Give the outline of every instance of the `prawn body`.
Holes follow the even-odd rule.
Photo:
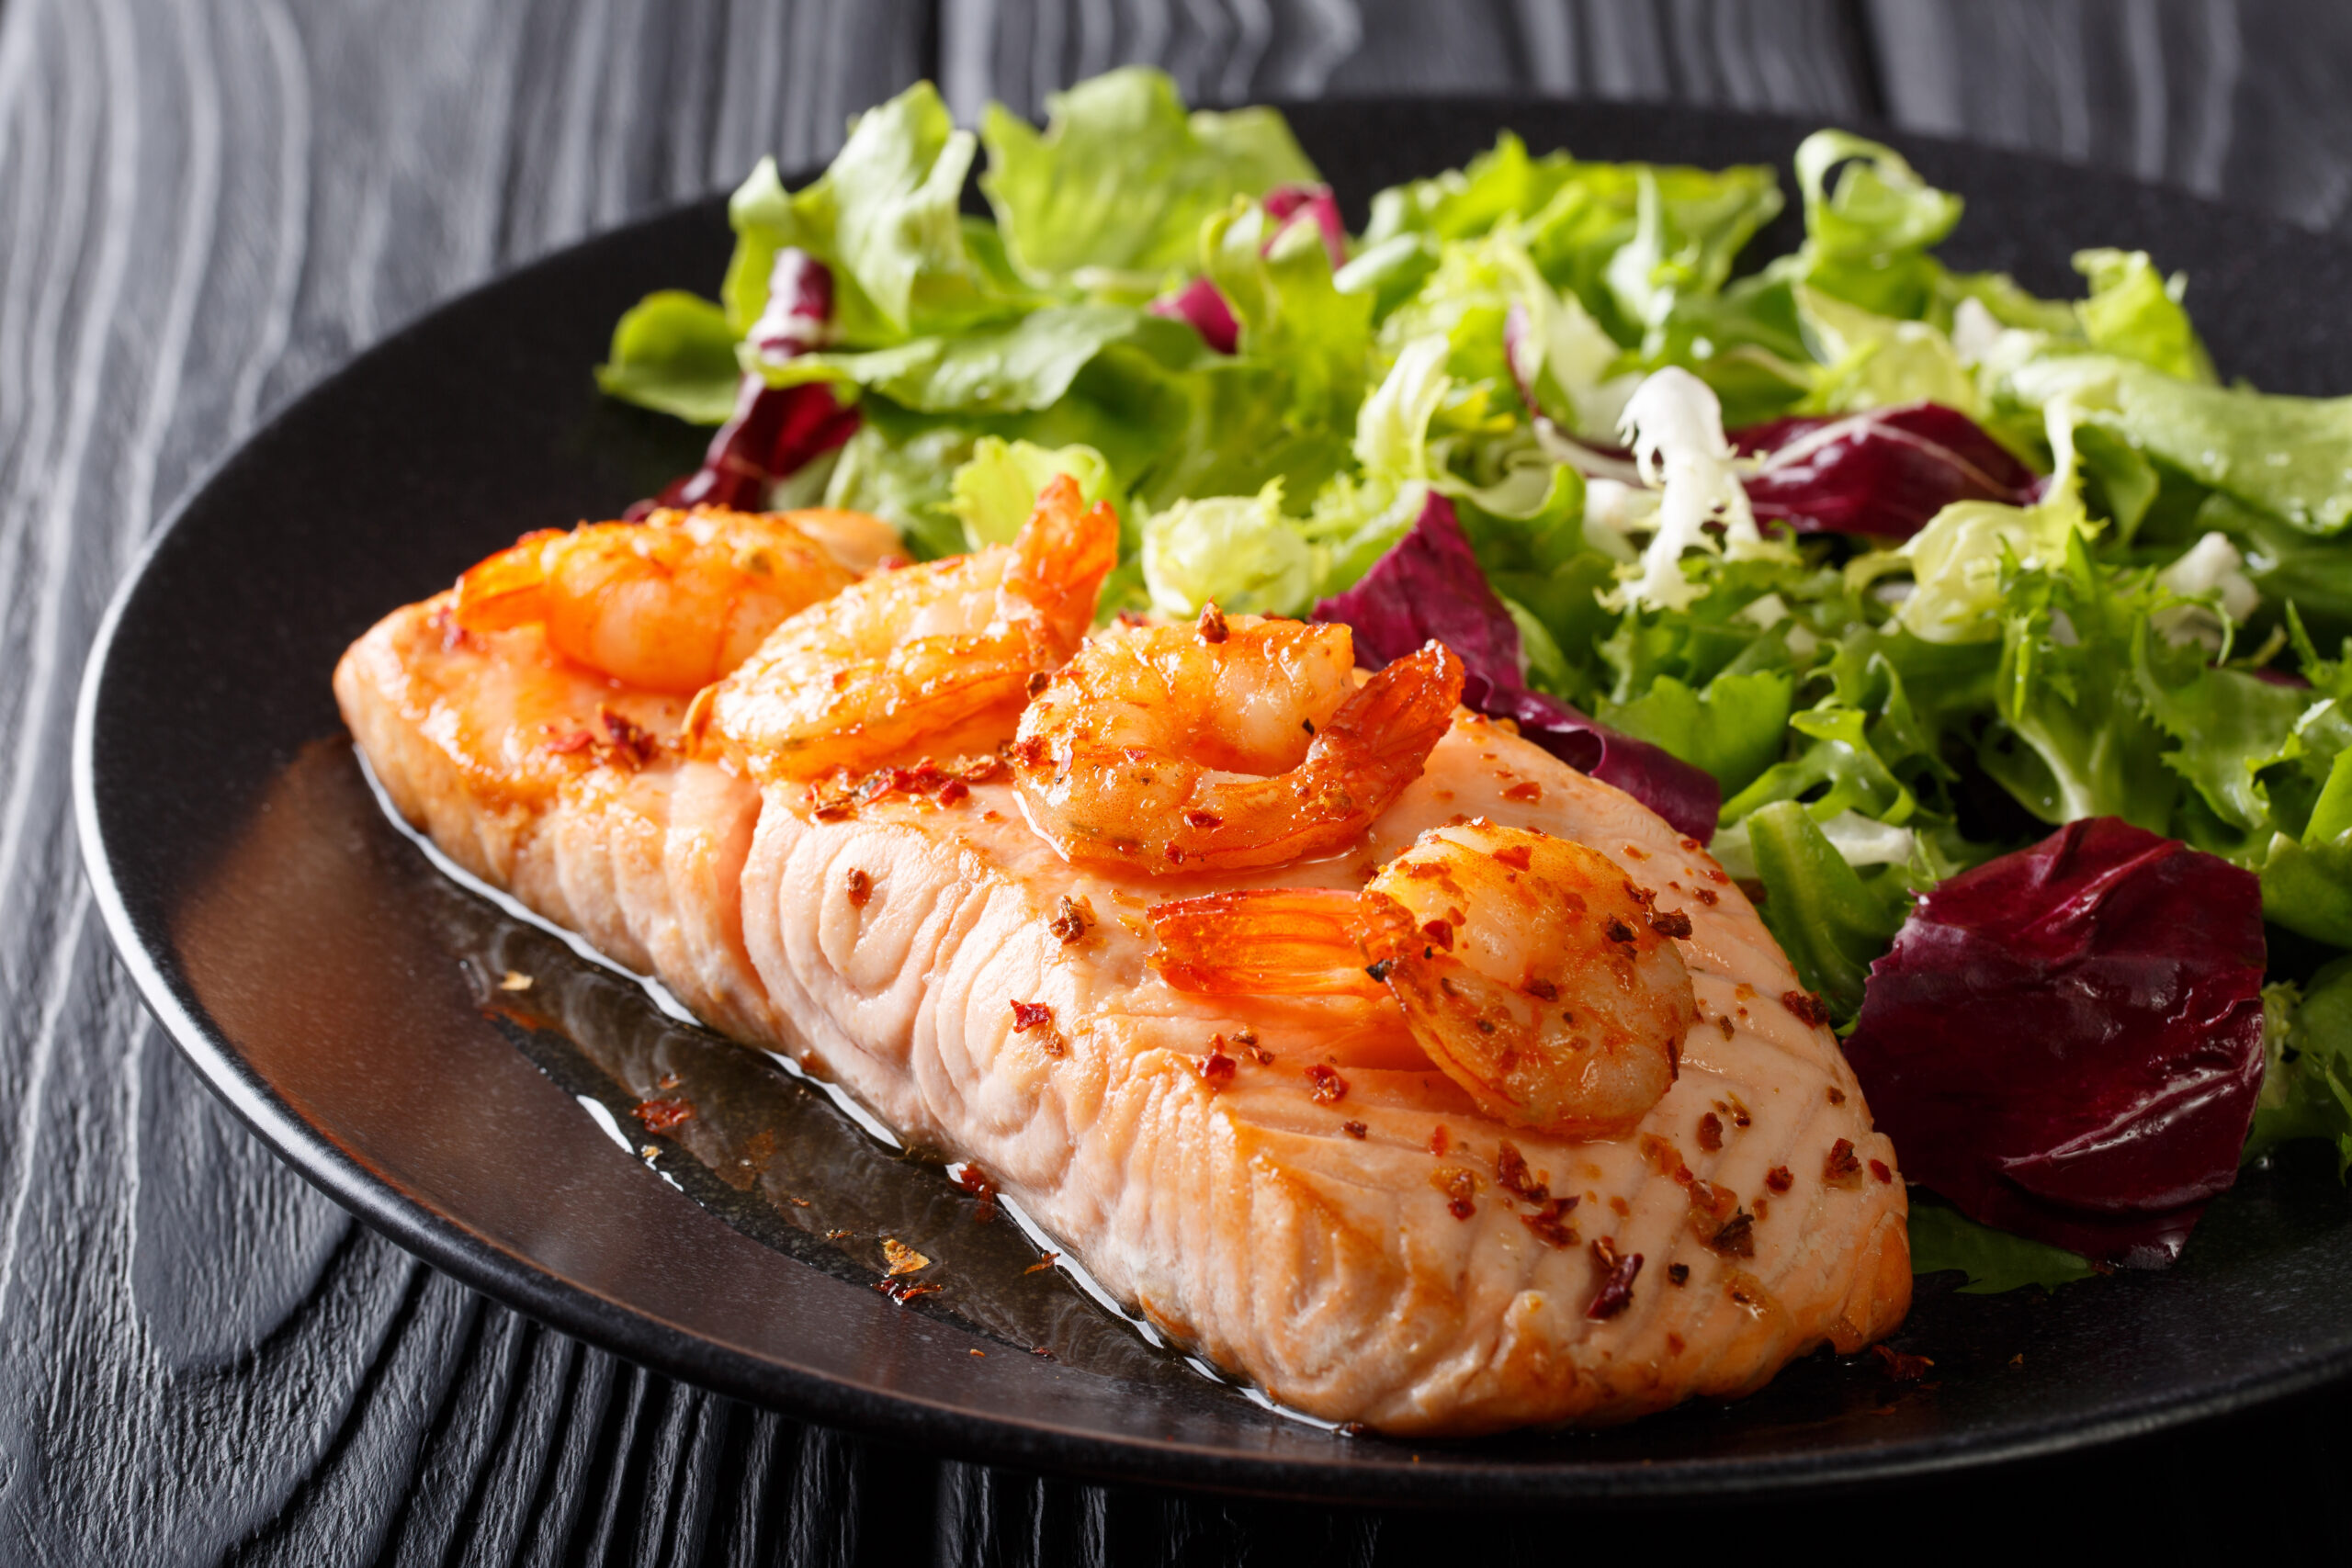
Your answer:
[[[1029,823],[1068,860],[1157,873],[1250,870],[1338,851],[1358,838],[1413,780],[1451,722],[1464,676],[1458,658],[1436,642],[1354,683],[1352,637],[1346,626],[1217,615],[1212,606],[1198,626],[1116,627],[1092,637],[1024,710],[1011,760]]]
[[[839,771],[862,772],[896,761],[918,745],[987,745],[1005,736],[1035,677],[1062,665],[1081,642],[1119,544],[1116,515],[1106,503],[1084,508],[1075,481],[1059,475],[1048,486],[1012,545],[874,575],[777,626],[751,658],[697,701],[686,727],[695,753],[734,760],[763,783],[816,779]]]
[[[492,632],[537,623],[555,650],[629,687],[687,695],[730,672],[786,618],[843,590],[856,575],[817,536],[795,524],[793,515],[700,509],[657,511],[643,524],[605,522],[531,534],[467,571],[458,583],[454,615],[467,632]],[[841,533],[841,513],[823,516],[829,532]]]
[[[1671,935],[1689,932],[1687,918],[1654,911],[1651,898],[1606,857],[1572,840],[1476,819],[1428,830],[1355,894],[1332,889],[1281,888],[1226,893],[1162,904],[1151,909],[1158,972],[1178,990],[1233,994],[1358,994],[1391,996],[1425,1054],[1488,1115],[1512,1125],[1566,1137],[1604,1137],[1631,1129],[1666,1093],[1676,1078],[1682,1039],[1698,1015],[1691,980]]]

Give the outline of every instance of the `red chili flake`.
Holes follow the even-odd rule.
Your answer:
[[[1874,1179],[1883,1184],[1890,1183],[1892,1179],[1892,1171],[1884,1162],[1873,1157],[1868,1163],[1868,1168]]]
[[[1610,942],[1623,944],[1630,944],[1635,941],[1635,932],[1633,927],[1618,917],[1611,915],[1605,920],[1604,932]]]
[[[1032,1354],[1038,1359],[1048,1361],[1054,1361],[1057,1359],[1055,1354],[1049,1348],[1042,1347],[1032,1348]]]
[[[1025,688],[1027,695],[1034,698],[1043,694],[1052,682],[1052,676],[1047,672],[1040,671],[1032,672],[1027,679]]]
[[[810,784],[807,789],[805,798],[813,818],[818,820],[832,820],[850,816],[857,805],[854,795],[837,780],[827,785]]]
[[[1770,1200],[1762,1196],[1758,1196],[1753,1201],[1753,1211],[1755,1219],[1759,1222],[1768,1218],[1770,1210]]]
[[[1650,858],[1648,852],[1634,844],[1629,843],[1623,846],[1623,852],[1628,858],[1637,861],[1644,861]]]
[[[1530,869],[1531,862],[1531,848],[1524,844],[1512,844],[1493,852],[1493,858],[1505,866],[1522,871]]]
[[[1667,1275],[1670,1284],[1679,1287],[1686,1285],[1691,1271],[1687,1264],[1674,1263],[1668,1267]]]
[[[1450,1133],[1444,1125],[1441,1124],[1434,1128],[1427,1145],[1430,1153],[1434,1156],[1442,1157],[1448,1151],[1451,1145]]]
[[[996,1189],[994,1183],[978,1167],[967,1163],[954,1178],[958,1186],[974,1196],[977,1201],[974,1217],[977,1223],[991,1223],[996,1214]]]
[[[1736,1027],[1729,1016],[1719,1016],[1714,1021],[1725,1040],[1733,1039],[1736,1032]]]
[[[1305,1068],[1305,1075],[1313,1086],[1312,1098],[1317,1104],[1335,1105],[1346,1097],[1348,1088],[1346,1080],[1338,1071],[1328,1064],[1317,1063]]]
[[[1679,840],[1680,847],[1687,852],[1696,853],[1702,848],[1702,844],[1693,838],[1684,837]]]
[[[1529,994],[1545,1001],[1556,1000],[1558,993],[1556,984],[1542,978],[1529,978],[1522,988]]]
[[[1923,1356],[1900,1352],[1884,1344],[1876,1344],[1871,1348],[1874,1355],[1879,1358],[1888,1376],[1899,1382],[1917,1382],[1936,1364],[1932,1359]]]
[[[1606,1320],[1621,1314],[1632,1303],[1634,1284],[1643,1265],[1643,1256],[1639,1253],[1619,1256],[1612,1238],[1597,1238],[1590,1246],[1596,1264],[1603,1272],[1602,1281],[1585,1314],[1590,1320]]]
[[[879,1280],[872,1282],[873,1288],[898,1304],[903,1305],[923,1295],[941,1292],[944,1287],[936,1284],[922,1283],[903,1280]]]
[[[1023,1276],[1051,1269],[1061,1256],[1057,1251],[1048,1250],[1042,1253],[1038,1261],[1023,1269]]]
[[[1011,1001],[1014,1033],[1023,1033],[1041,1029],[1051,1029],[1054,1020],[1054,1013],[1050,1003]]]
[[[1196,1065],[1199,1075],[1212,1090],[1220,1089],[1233,1080],[1238,1068],[1235,1059],[1224,1052],[1222,1035],[1212,1038],[1211,1051]]]
[[[1720,1151],[1723,1145],[1723,1124],[1721,1119],[1712,1111],[1702,1115],[1698,1124],[1697,1140],[1702,1149],[1710,1152]]]
[[[1474,1172],[1463,1168],[1443,1166],[1432,1171],[1430,1184],[1448,1197],[1448,1212],[1457,1220],[1465,1221],[1475,1214],[1477,1179]]]
[[[1170,863],[1181,864],[1185,858],[1185,852],[1181,845],[1171,842],[1166,846],[1165,856]]]
[[[950,764],[949,771],[952,776],[968,784],[975,784],[991,781],[1000,776],[1003,770],[1002,759],[993,754],[978,753],[957,758]]]
[[[1516,802],[1532,803],[1540,801],[1543,795],[1542,786],[1532,781],[1522,781],[1508,787],[1502,793],[1505,799]]]
[[[1815,994],[1803,990],[1790,990],[1781,994],[1781,1002],[1789,1011],[1809,1026],[1819,1027],[1829,1023],[1831,1016],[1825,1003]]]
[[[684,1099],[657,1099],[640,1101],[634,1113],[648,1133],[665,1134],[685,1122],[694,1119],[696,1113],[695,1106]]]
[[[1432,919],[1423,924],[1420,929],[1421,933],[1433,946],[1449,952],[1453,946],[1453,927],[1442,919]]]
[[[854,908],[864,908],[870,900],[873,889],[872,880],[868,873],[859,868],[851,868],[845,874],[845,894],[848,903]]]
[[[1566,1224],[1566,1216],[1578,1206],[1579,1199],[1576,1194],[1548,1200],[1539,1211],[1520,1215],[1521,1222],[1539,1240],[1555,1248],[1565,1249],[1576,1246],[1579,1236],[1574,1227]]]
[[[1720,1255],[1730,1257],[1752,1258],[1755,1253],[1753,1235],[1754,1217],[1744,1210],[1736,1210],[1708,1239],[1706,1245]]]
[[[1752,1116],[1736,1093],[1728,1096],[1728,1111],[1734,1125],[1745,1129],[1752,1124]]]
[[[1702,904],[1713,907],[1720,903],[1720,896],[1712,889],[1706,888],[1694,889],[1694,895]]]
[[[1772,1168],[1765,1176],[1765,1184],[1769,1190],[1775,1194],[1785,1194],[1792,1189],[1793,1178],[1788,1167],[1784,1165]]]
[[[1656,1173],[1661,1176],[1668,1176],[1685,1163],[1677,1147],[1669,1141],[1652,1134],[1643,1134],[1637,1141],[1637,1146],[1643,1158]]]
[[[1673,911],[1655,914],[1648,922],[1654,932],[1670,939],[1687,939],[1692,935],[1693,926],[1686,912]]]
[[[1656,896],[1654,891],[1641,886],[1629,879],[1622,882],[1623,889],[1634,902],[1646,909],[1654,905]]]
[[[1195,631],[1203,642],[1213,645],[1222,644],[1227,640],[1228,630],[1224,615],[1215,602],[1204,604],[1195,626]]]
[[[1006,746],[1004,753],[1010,762],[1018,767],[1035,769],[1046,761],[1047,750],[1044,742],[1032,739],[1013,740]]]
[[[1048,930],[1064,944],[1073,944],[1083,939],[1092,920],[1091,902],[1084,898],[1063,894],[1058,902],[1056,914],[1048,923]]]
[[[1189,827],[1204,829],[1216,828],[1223,824],[1223,818],[1216,813],[1203,808],[1188,808],[1182,814],[1182,818]]]
[[[1499,1141],[1496,1162],[1498,1185],[1530,1203],[1544,1203],[1549,1197],[1547,1182],[1532,1176],[1521,1151],[1507,1139]]]
[[[1342,1122],[1341,1131],[1351,1139],[1362,1140],[1367,1136],[1368,1131],[1367,1124],[1360,1121],[1351,1121]]]
[[[950,778],[937,789],[934,797],[939,804],[944,807],[950,807],[959,804],[970,795],[969,786],[959,779]]]
[[[1719,885],[1728,885],[1731,879],[1719,866],[1710,866],[1705,869],[1705,874]]]
[[[1841,1138],[1835,1142],[1825,1161],[1824,1179],[1833,1186],[1850,1187],[1858,1184],[1862,1168],[1851,1140]]]
[[[1711,1238],[1724,1222],[1730,1218],[1737,1207],[1736,1195],[1729,1189],[1702,1180],[1690,1182],[1687,1196],[1693,1231],[1702,1238]]]

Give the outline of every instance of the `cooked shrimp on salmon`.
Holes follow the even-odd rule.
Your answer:
[[[1685,915],[1656,912],[1656,898],[1594,850],[1549,834],[1476,820],[1429,829],[1356,894],[1327,889],[1261,889],[1216,894],[1155,906],[1148,913],[1159,947],[1152,964],[1177,988],[1205,994],[1354,992],[1385,986],[1429,1057],[1489,1116],[1502,1122],[1566,1137],[1606,1136],[1636,1125],[1674,1083],[1683,1039],[1698,1014],[1688,970],[1668,935],[1691,930]]]
[[[1339,849],[1357,839],[1410,781],[1450,723],[1464,680],[1459,659],[1435,642],[1355,685],[1351,635],[1346,626],[1221,615],[1212,604],[1196,626],[1113,628],[1091,638],[1029,702],[1011,756],[1029,823],[1068,858],[1165,872],[1230,871],[1276,865]]]
[[[600,523],[531,534],[464,573],[457,591],[456,619],[469,632],[502,631],[530,623],[543,626],[548,643],[567,657],[630,686],[687,695],[729,673],[786,617],[840,592],[857,575],[791,514],[747,513],[712,508],[655,511],[643,524]],[[842,521],[860,514],[820,513],[819,526],[838,537],[857,527]]]
[[[1076,650],[1091,623],[1101,585],[1116,559],[1118,520],[1107,505],[1083,506],[1076,483],[1064,475],[1049,484],[1012,545],[876,575],[777,626],[751,659],[718,685],[689,723],[696,746],[736,760],[761,781],[813,779],[843,768],[858,773],[898,759],[912,745],[987,749],[1010,735],[1031,682],[1058,667]]]
[[[842,584],[782,616],[734,668],[735,633],[638,663],[610,649],[711,598],[702,576],[627,569],[610,591],[562,574],[550,545],[481,579],[477,609],[511,568],[508,630],[466,626],[459,592],[395,612],[345,655],[335,690],[351,728],[398,808],[475,873],[665,983],[714,1026],[826,1073],[906,1136],[977,1164],[1110,1291],[1218,1365],[1309,1415],[1421,1436],[1624,1419],[1692,1397],[1744,1394],[1818,1344],[1852,1352],[1900,1322],[1910,1292],[1903,1183],[1852,1075],[1754,910],[1703,851],[1628,797],[1457,705],[1460,663],[1436,646],[1367,676],[1344,629],[1242,618],[1089,633],[1118,525],[1058,482],[1009,547],[870,574],[820,537]],[[549,597],[577,592],[594,637],[559,632]],[[846,770],[870,788],[811,787]],[[920,764],[973,750],[968,767]]]

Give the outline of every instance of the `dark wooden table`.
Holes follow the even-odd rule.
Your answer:
[[[2245,1557],[2352,1559],[2344,1392],[2109,1452],[1850,1499],[1654,1517],[1516,1519],[1389,1516],[1092,1487],[910,1454],[752,1410],[631,1367],[470,1293],[368,1232],[282,1167],[210,1098],[143,1012],[93,914],[70,818],[66,761],[75,678],[107,595],[160,516],[260,419],[379,336],[468,285],[605,226],[734,182],[763,152],[802,164],[831,152],[849,114],[929,73],[966,118],[992,96],[1034,112],[1049,89],[1124,61],[1161,62],[1196,100],[1498,89],[1741,106],[1974,137],[2171,182],[2317,226],[2352,229],[2352,6],[2154,0],[0,0],[0,1562],[681,1562],[834,1563],[1554,1562],[1589,1551],[1755,1551],[1780,1540],[1827,1561],[2185,1548],[2208,1538]]]

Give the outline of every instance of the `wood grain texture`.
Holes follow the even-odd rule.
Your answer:
[[[95,921],[72,835],[64,762],[75,676],[107,595],[175,498],[270,411],[401,322],[490,274],[602,227],[734,181],[762,152],[805,164],[836,145],[847,115],[930,71],[964,116],[995,96],[1029,111],[1069,80],[1125,61],[1160,62],[1201,101],[1388,91],[1580,93],[1894,119],[2163,177],[2324,225],[2352,224],[2352,128],[2339,86],[2352,62],[2352,15],[2329,6],[1981,0],[0,0],[0,1563],[649,1562],[902,1563],[1547,1562],[1655,1538],[1656,1521],[1442,1519],[1185,1499],[927,1460],[752,1411],[616,1361],[472,1295],[364,1230],[277,1163],[201,1088],[141,1010]],[[2108,1545],[2175,1546],[2201,1528],[2233,1529],[2237,1547],[2343,1559],[2352,1543],[2335,1517],[2246,1500],[2329,1495],[2345,1453],[2336,1394],[2224,1429],[2005,1480],[2013,1498],[2100,1498]],[[1916,1539],[1906,1518],[1962,1516],[1966,1482],[1872,1502],[1882,1539]],[[1815,1526],[1808,1515],[1760,1509],[1736,1522],[1747,1540]]]

